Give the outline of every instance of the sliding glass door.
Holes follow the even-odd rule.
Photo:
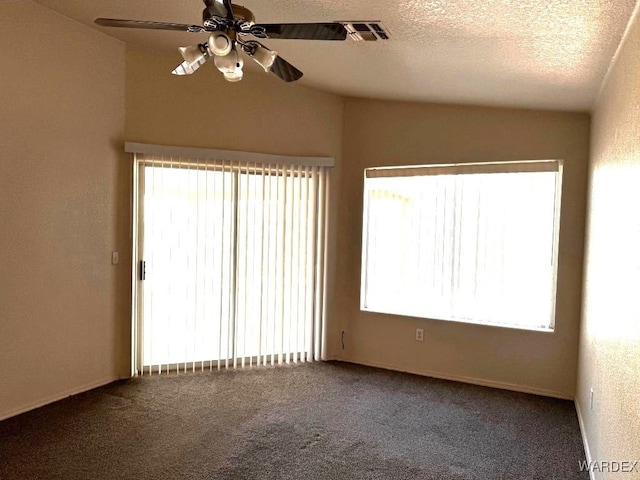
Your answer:
[[[206,360],[216,360],[230,357],[229,333],[230,323],[222,320],[232,315],[233,245],[235,205],[233,189],[234,181],[232,173],[206,170],[199,171],[172,165],[144,165],[144,187],[141,273],[143,306],[141,322],[142,366],[172,367]]]
[[[325,171],[323,167],[215,161],[204,162],[178,158],[140,156],[138,163],[139,188],[138,251],[139,260],[136,369],[140,373],[195,370],[313,360],[320,356],[323,278]]]

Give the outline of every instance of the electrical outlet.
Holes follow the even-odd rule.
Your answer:
[[[416,331],[415,336],[415,340],[418,341],[423,341],[424,339],[424,330],[420,328],[417,328]]]
[[[117,265],[119,262],[119,252],[115,251],[113,252],[112,253],[112,263],[113,265]]]
[[[590,389],[590,409],[593,409],[594,399],[594,390],[592,386]]]

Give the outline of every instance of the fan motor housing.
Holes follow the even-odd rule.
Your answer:
[[[203,10],[203,24],[206,28],[216,30],[222,30],[231,27],[230,22],[226,15],[226,11],[219,9],[220,4],[215,2],[212,6]],[[241,29],[245,29],[249,26],[255,24],[255,16],[251,11],[243,6],[232,4],[233,13],[235,22],[240,25]]]

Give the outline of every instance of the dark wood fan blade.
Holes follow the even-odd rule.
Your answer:
[[[266,35],[272,39],[294,39],[317,40],[345,40],[347,36],[347,30],[341,23],[297,23],[275,24],[259,24],[255,26],[264,28]]]
[[[110,27],[131,28],[149,29],[164,30],[183,31],[195,33],[205,32],[203,27],[196,25],[192,25],[172,23],[148,21],[130,20],[99,18],[94,21],[97,25]]]
[[[223,0],[223,2],[226,8],[227,12],[227,17],[228,19],[233,21],[234,19],[233,9],[231,0]]]
[[[295,67],[281,57],[277,56],[272,66],[270,71],[277,76],[286,82],[291,82],[295,81],[299,79],[303,76],[303,73]]]

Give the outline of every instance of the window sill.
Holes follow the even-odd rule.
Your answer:
[[[546,333],[554,333],[555,329],[552,327],[537,327],[524,325],[497,323],[468,319],[445,318],[441,317],[431,317],[419,315],[407,312],[393,312],[361,307],[360,309],[362,312],[406,317],[411,318],[457,323],[510,329]]]

